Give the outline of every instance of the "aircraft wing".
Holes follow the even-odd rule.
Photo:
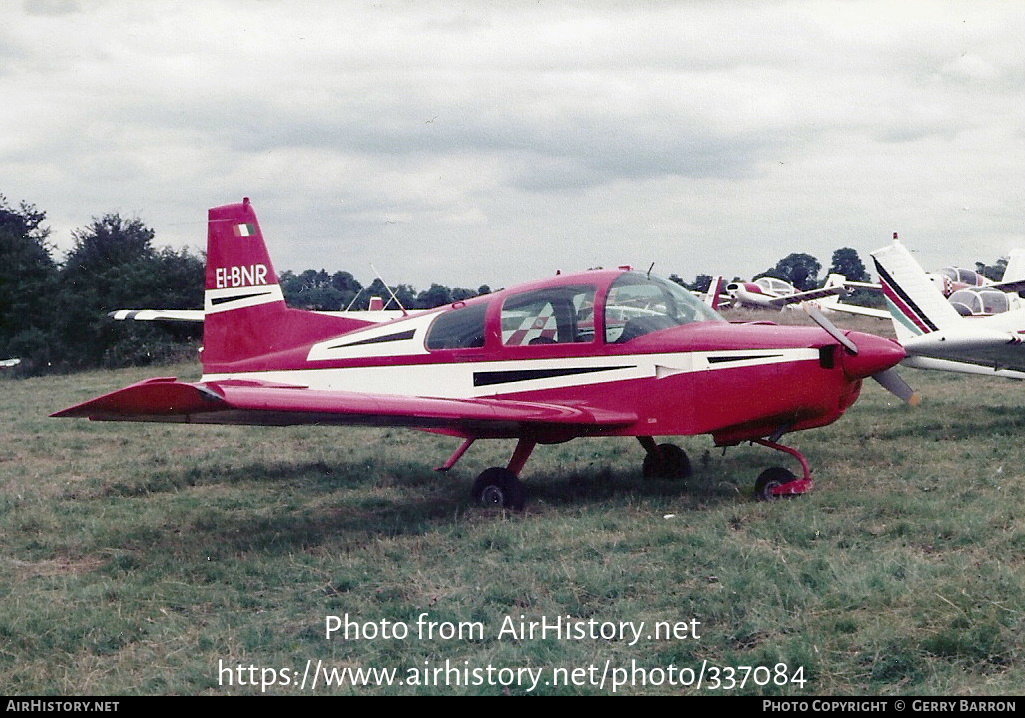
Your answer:
[[[902,365],[925,370],[934,370],[990,376],[1020,380],[1025,380],[1025,372],[1013,369],[1005,369],[996,364],[991,366],[977,363],[917,356],[910,356],[901,362]]]
[[[770,299],[767,303],[774,307],[781,308],[787,305],[839,295],[844,292],[844,286],[831,286],[818,289],[795,293]]]
[[[989,285],[984,288],[995,289],[1005,292],[1014,293],[1019,293],[1025,291],[1025,279],[1020,279],[1016,280],[999,282]]]
[[[889,311],[870,307],[866,307],[858,305],[846,304],[839,302],[828,306],[829,310],[852,314],[872,317],[887,320],[891,319],[891,315]]]
[[[174,378],[155,378],[135,384],[52,414],[56,417],[73,417],[103,420],[286,426],[301,424],[395,426],[440,430],[467,436],[521,436],[524,424],[566,428],[582,433],[629,425],[638,421],[634,412],[598,410],[583,406],[487,398],[452,399],[318,390],[297,386],[235,380],[204,383],[181,382]]]
[[[850,281],[845,279],[843,283],[845,287],[858,289],[859,288],[879,291],[883,290],[881,284],[873,282]]]
[[[122,321],[126,320],[145,321],[192,322],[200,323],[204,322],[204,310],[179,310],[145,309],[143,310],[117,310],[109,313],[108,316],[116,320]]]

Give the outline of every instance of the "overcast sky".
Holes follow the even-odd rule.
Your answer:
[[[897,231],[927,268],[994,260],[1025,241],[1025,2],[908,2],[555,2],[367,2],[4,0],[0,33],[0,192],[14,205],[24,199],[46,212],[55,245],[66,252],[73,230],[110,211],[138,218],[157,231],[156,244],[204,249],[206,208],[252,198],[277,269],[347,270],[369,284],[372,262],[390,284],[504,287],[556,272],[625,264],[692,279],[699,273],[751,276],[792,252],[810,252],[828,269],[833,249],[853,246],[865,261]]]

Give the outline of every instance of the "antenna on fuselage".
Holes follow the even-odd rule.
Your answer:
[[[647,272],[647,278],[650,279],[650,275],[653,268],[655,262],[652,262]]]
[[[375,275],[382,283],[402,312],[404,316],[408,315],[407,311],[400,302],[395,294],[378,272],[371,262],[371,267]]]
[[[352,307],[355,303],[364,290],[362,286],[347,306],[345,310],[346,312],[350,311]]]

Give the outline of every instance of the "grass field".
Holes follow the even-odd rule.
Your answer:
[[[716,451],[707,436],[682,439],[697,471],[686,483],[641,479],[641,449],[634,439],[594,439],[538,448],[522,475],[532,497],[521,515],[473,506],[467,491],[476,472],[509,459],[511,442],[479,442],[448,477],[432,472],[458,440],[405,431],[304,427],[283,429],[116,424],[46,418],[50,412],[150,375],[198,376],[197,365],[1,381],[0,518],[0,693],[9,694],[463,694],[611,694],[639,694],[882,695],[1020,695],[1025,673],[1025,510],[1023,506],[1025,386],[1008,381],[903,370],[924,397],[919,409],[908,409],[868,381],[858,404],[832,426],[787,437],[812,463],[817,488],[802,498],[765,503],[750,499],[757,472],[786,458],[756,445]],[[322,669],[394,669],[402,685],[324,685],[297,685],[319,661]],[[501,630],[522,621],[578,621],[586,637],[525,637]],[[328,616],[349,617],[361,638],[325,637]],[[589,635],[642,622],[641,639]],[[675,626],[676,636],[654,636],[657,622]]]

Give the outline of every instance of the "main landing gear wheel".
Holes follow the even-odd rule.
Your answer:
[[[504,508],[517,511],[523,510],[526,502],[526,489],[515,474],[506,468],[498,467],[492,467],[481,473],[474,481],[471,491],[474,500],[485,507],[498,508]]]
[[[758,500],[767,501],[774,500],[781,497],[777,494],[772,493],[773,489],[795,480],[796,476],[790,471],[782,467],[770,467],[761,473],[756,480],[754,488],[754,495]]]
[[[664,443],[657,446],[655,451],[648,451],[643,461],[643,477],[648,478],[685,479],[691,476],[692,472],[689,460],[685,452],[679,447],[670,443]]]

